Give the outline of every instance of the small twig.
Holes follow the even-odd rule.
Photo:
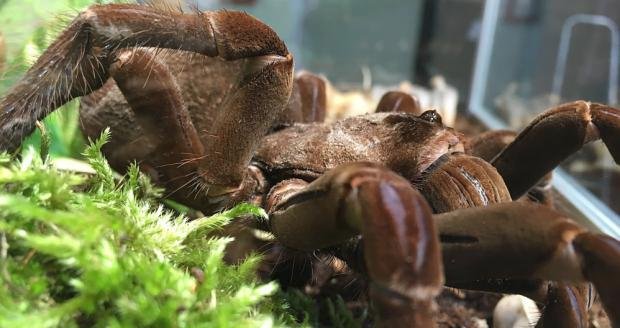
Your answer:
[[[48,156],[50,148],[51,140],[51,138],[47,131],[47,130],[44,125],[41,121],[36,121],[36,125],[39,130],[40,130],[41,136],[40,155],[43,162],[45,162]]]
[[[36,253],[36,251],[35,249],[31,249],[26,255],[22,261],[21,260],[21,265],[25,267]]]
[[[0,262],[2,275],[4,280],[8,283],[11,281],[9,273],[7,267],[8,251],[9,245],[7,241],[6,236],[4,232],[0,233],[0,254],[1,264]]]
[[[0,75],[1,77],[3,73],[6,60],[6,48],[4,38],[1,32],[0,35]],[[0,0],[0,7],[2,7],[2,5],[7,1]]]

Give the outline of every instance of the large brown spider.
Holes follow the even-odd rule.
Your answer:
[[[81,118],[85,135],[96,136],[109,125],[113,138],[104,151],[112,166],[121,171],[134,160],[176,199],[209,214],[248,199],[266,207],[270,220],[260,228],[269,230],[281,245],[301,251],[329,250],[369,277],[369,296],[378,326],[432,327],[436,296],[444,283],[454,287],[524,294],[546,304],[543,322],[571,328],[583,325],[586,296],[582,282],[593,282],[614,324],[620,326],[620,241],[589,232],[553,209],[529,202],[515,202],[565,158],[586,143],[601,138],[616,161],[620,161],[620,112],[607,106],[580,101],[566,104],[543,113],[500,152],[488,145],[502,144],[503,134],[491,134],[470,143],[444,124],[433,110],[415,114],[415,103],[404,95],[390,94],[380,106],[382,113],[343,119],[332,124],[320,124],[325,111],[322,80],[306,73],[293,80],[293,59],[284,44],[270,28],[245,13],[225,11],[186,14],[137,5],[104,5],[92,7],[80,14],[0,103],[0,149],[13,151],[33,129],[35,122],[72,98],[83,96]],[[483,154],[493,160],[486,161],[471,154]]]

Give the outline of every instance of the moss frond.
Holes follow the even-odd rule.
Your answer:
[[[253,271],[259,259],[254,255],[235,267],[225,264],[223,258],[226,245],[232,238],[213,237],[213,233],[237,217],[244,215],[265,216],[264,210],[245,204],[208,218],[190,221],[185,217],[163,208],[153,197],[158,195],[155,188],[133,166],[125,177],[117,177],[99,151],[110,135],[106,132],[86,149],[84,156],[97,173],[93,176],[58,171],[48,162],[44,162],[32,146],[18,162],[3,153],[0,158],[0,327],[48,327],[93,325],[98,326],[130,327],[265,326],[284,325],[284,316],[273,315],[270,296],[277,291],[277,284],[256,282]]]

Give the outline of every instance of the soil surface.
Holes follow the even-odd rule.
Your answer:
[[[440,308],[440,313],[437,319],[438,328],[455,328],[459,327],[476,328],[493,327],[493,311],[498,301],[502,298],[501,294],[466,291],[445,288],[438,300]],[[611,324],[598,298],[593,304],[590,310],[588,319],[590,328],[610,328]]]

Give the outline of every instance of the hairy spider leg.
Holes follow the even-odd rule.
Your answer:
[[[286,108],[276,122],[274,128],[277,129],[285,126],[289,126],[295,123],[305,123],[324,122],[326,114],[326,104],[327,100],[326,89],[326,83],[323,78],[315,74],[306,71],[302,71],[296,74],[293,84],[292,93]]]
[[[462,209],[435,215],[434,220],[438,228],[447,285],[458,287],[472,286],[472,282],[500,279],[519,280],[549,280],[577,284],[589,281],[594,284],[612,321],[617,326],[620,322],[620,302],[617,297],[620,287],[620,282],[614,278],[620,275],[620,242],[608,236],[589,232],[558,212],[545,206],[532,203],[518,202],[510,202],[490,205],[486,207]]]
[[[443,279],[439,245],[432,218],[432,212],[425,200],[406,179],[379,165],[366,162],[356,162],[336,167],[306,186],[301,185],[291,188],[275,187],[282,192],[270,193],[268,205],[270,230],[282,244],[295,249],[309,251],[344,244],[361,233],[362,237],[366,270],[371,280],[369,294],[379,327],[435,327],[433,315],[437,310],[434,300],[443,286]]]
[[[150,47],[189,51],[226,60],[247,59],[247,64],[234,92],[228,96],[214,121],[211,130],[213,137],[204,142],[203,146],[208,157],[199,162],[201,176],[210,186],[209,195],[217,198],[230,193],[238,188],[253,152],[263,136],[283,110],[291,92],[293,63],[292,57],[276,33],[263,23],[244,13],[224,11],[193,13],[189,14],[140,5],[120,4],[95,5],[82,12],[44,53],[10,92],[0,100],[0,150],[15,150],[26,136],[33,131],[36,120],[41,119],[55,109],[73,98],[85,95],[102,86],[110,76],[110,68],[117,59],[118,50],[125,48]]]
[[[384,94],[380,100],[374,112],[399,112],[410,113],[417,116],[421,115],[423,112],[422,107],[418,99],[414,97],[407,93],[400,91],[391,91]]]

